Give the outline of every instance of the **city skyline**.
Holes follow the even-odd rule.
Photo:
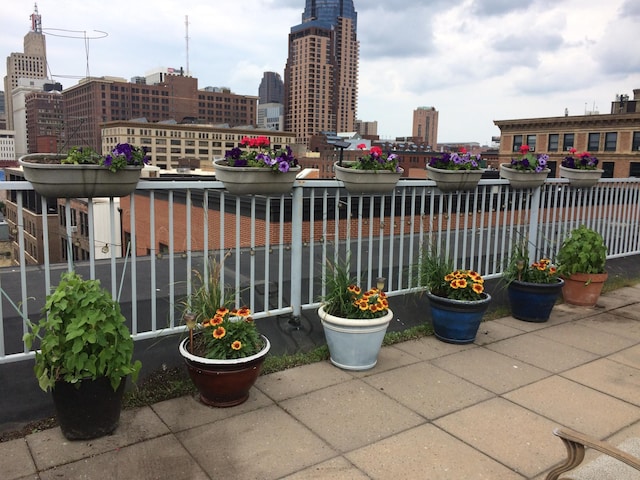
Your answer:
[[[640,21],[640,5],[630,0],[613,0],[605,5],[595,0],[552,2],[545,0],[525,0],[515,6],[503,1],[356,1],[360,47],[358,120],[378,121],[380,137],[411,136],[412,112],[420,106],[432,105],[440,112],[439,137],[440,142],[474,141],[485,144],[500,133],[492,120],[562,116],[566,107],[571,115],[581,115],[594,109],[607,114],[616,94],[629,94],[640,85],[640,52],[631,47]],[[132,78],[159,67],[187,68],[185,15],[189,22],[189,70],[202,86],[226,86],[239,95],[256,95],[265,70],[283,73],[287,57],[287,38],[291,27],[300,23],[305,4],[304,0],[247,0],[241,3],[222,1],[210,6],[187,0],[177,5],[169,2],[112,3],[106,11],[75,0],[68,0],[62,9],[47,1],[37,2],[47,40],[48,72],[67,89],[85,75]],[[23,37],[29,30],[33,4],[9,0],[4,7],[0,56],[23,50]],[[84,31],[91,38],[85,50]],[[109,34],[97,39],[100,30]],[[2,77],[7,74],[3,60]]]

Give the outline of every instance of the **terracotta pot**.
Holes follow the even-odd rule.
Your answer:
[[[269,168],[245,167],[239,167],[229,166],[227,161],[223,159],[219,159],[214,161],[216,179],[222,181],[227,191],[233,194],[238,195],[254,194],[261,195],[279,195],[287,193],[291,191],[297,175],[301,171],[301,166],[293,167],[287,172],[277,172]]]
[[[567,278],[564,278],[565,283],[562,289],[564,301],[569,304],[579,306],[593,307],[596,305],[603,288],[604,284],[608,277],[608,273],[594,274],[576,273]]]
[[[360,170],[347,167],[354,162],[344,162],[342,167],[336,161],[334,168],[336,179],[342,181],[348,192],[352,194],[383,194],[392,192],[401,176],[404,171],[402,168],[397,172],[393,172],[386,170]]]
[[[270,347],[270,342],[263,334],[262,337],[265,345],[262,350],[254,355],[245,358],[225,360],[216,360],[199,357],[188,352],[187,345],[189,338],[185,338],[179,345],[179,350],[185,361],[190,377],[200,394],[200,400],[206,405],[218,407],[230,407],[244,403],[249,397],[249,392],[260,374],[261,368]]]
[[[537,188],[543,184],[551,170],[547,168],[540,172],[528,171],[522,171],[511,168],[508,163],[502,163],[500,166],[500,177],[508,179],[511,187],[517,189]]]
[[[484,172],[484,169],[476,170],[449,170],[434,168],[427,165],[428,178],[436,182],[438,188],[443,192],[468,191],[475,189]]]

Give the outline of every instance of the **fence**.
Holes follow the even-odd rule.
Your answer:
[[[28,182],[4,182],[17,206],[15,240],[19,246],[19,266],[0,269],[0,364],[18,361],[32,357],[22,341],[28,320],[38,319],[46,295],[64,270],[74,269],[85,276],[100,279],[120,303],[135,339],[147,339],[183,331],[180,302],[194,288],[194,271],[206,272],[214,263],[222,264],[219,281],[235,290],[237,303],[249,306],[257,319],[280,315],[300,316],[303,310],[318,308],[328,261],[350,258],[353,274],[363,286],[375,285],[377,277],[384,277],[389,296],[404,295],[418,288],[415,269],[425,245],[431,245],[454,260],[457,267],[477,270],[487,278],[498,277],[515,242],[526,241],[532,258],[554,257],[559,245],[572,229],[583,223],[603,234],[611,258],[640,254],[640,182],[636,179],[604,179],[591,189],[573,189],[562,179],[549,179],[541,189],[519,191],[511,189],[505,180],[482,180],[474,191],[448,194],[441,193],[430,180],[401,180],[393,192],[384,196],[349,196],[336,180],[298,180],[291,194],[280,197],[238,196],[226,194],[220,181],[173,179],[166,181],[141,180],[135,195],[115,201],[110,198],[106,211],[97,213],[92,201],[86,203],[86,216],[80,228],[88,245],[86,260],[78,261],[78,233],[74,200],[59,200],[57,218],[65,220],[61,239],[52,234],[46,214],[42,218],[45,264],[26,266],[25,236],[33,234],[34,228],[24,224],[25,195],[32,192]],[[48,253],[60,243],[67,256],[67,263],[50,263]],[[110,226],[107,240],[94,234],[105,223]],[[108,259],[95,258],[100,250],[107,252]],[[48,206],[44,198],[39,208],[46,213]]]

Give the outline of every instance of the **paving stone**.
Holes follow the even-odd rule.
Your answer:
[[[291,475],[283,478],[283,480],[342,480],[346,479],[353,480],[367,480],[371,478],[365,474],[350,462],[341,456],[313,466]]]
[[[555,341],[600,355],[607,355],[618,351],[628,347],[636,343],[633,339],[625,337],[621,334],[615,334],[593,328],[586,324],[581,322],[571,322],[540,330],[536,334]]]
[[[37,478],[35,465],[31,457],[27,443],[24,439],[17,439],[11,441],[0,443],[0,458],[2,459],[1,476],[4,480],[15,480],[29,476]]]

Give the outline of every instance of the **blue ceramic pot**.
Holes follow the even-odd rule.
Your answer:
[[[524,282],[515,280],[508,284],[508,295],[511,311],[513,317],[524,321],[533,322],[546,322],[549,318],[552,309],[562,289],[564,281],[559,278],[557,283],[545,284]]]
[[[476,301],[469,301],[455,300],[437,296],[427,292],[427,296],[430,302],[432,322],[435,336],[446,343],[463,344],[472,343],[475,339],[479,326],[491,300],[491,296],[486,293],[482,294],[483,299]]]

